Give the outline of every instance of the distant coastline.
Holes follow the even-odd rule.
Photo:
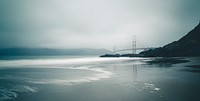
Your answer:
[[[59,49],[43,48],[3,48],[5,49],[0,49],[0,56],[53,56],[70,55],[96,55],[98,56],[102,54],[108,53],[112,52],[111,51],[104,49],[91,49],[87,48],[81,49]]]
[[[106,54],[104,55],[99,56],[101,57],[144,57],[144,55],[140,54]]]

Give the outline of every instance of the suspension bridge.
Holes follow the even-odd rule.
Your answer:
[[[137,50],[146,51],[150,49],[154,49],[158,47],[143,47],[137,48],[136,45],[136,38],[134,35],[132,42],[132,48],[122,49],[116,49],[115,45],[113,48],[113,51],[111,52],[115,53],[125,51],[132,51],[132,54],[136,54],[136,52]]]

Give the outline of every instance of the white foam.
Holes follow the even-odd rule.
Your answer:
[[[36,87],[32,87],[24,85],[18,85],[20,86],[16,86],[11,89],[12,91],[19,92],[30,92],[34,93],[38,92],[38,89]]]
[[[31,60],[0,60],[0,66],[3,67],[8,66],[6,67],[11,66],[16,66],[14,67],[19,66],[38,66],[43,65],[41,66],[48,65],[60,65],[75,64],[93,63],[98,62],[102,62],[117,61],[132,60],[136,60],[143,59],[145,58],[68,58],[64,59],[37,59],[33,60],[35,59]]]
[[[151,89],[149,90],[158,91],[161,89],[157,87],[156,86],[156,85],[149,83],[145,83],[145,85],[148,89],[149,88]]]
[[[32,87],[25,85],[16,85],[18,86],[14,86],[10,88],[4,88],[0,89],[0,101],[9,100],[13,99],[18,97],[18,94],[16,93],[29,92],[34,93],[38,92],[38,88],[34,87]]]
[[[70,80],[56,79],[41,79],[29,81],[26,81],[30,83],[41,84],[53,84],[68,85],[80,84],[82,83],[94,81],[107,78],[110,78],[113,73],[105,70],[101,68],[97,68],[85,67],[65,67],[68,69],[82,70],[86,70],[96,72],[94,75],[83,77],[81,77],[77,79]]]

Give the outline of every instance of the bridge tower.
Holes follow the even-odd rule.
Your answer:
[[[132,48],[132,54],[136,54],[136,37],[137,36],[133,35]]]

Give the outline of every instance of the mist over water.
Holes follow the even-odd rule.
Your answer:
[[[0,60],[0,101],[14,100],[27,101],[43,100],[54,101],[60,100],[75,101],[146,101],[144,100],[153,101],[178,101],[176,100],[187,101],[193,98],[193,101],[198,101],[199,97],[198,95],[200,92],[198,89],[200,88],[200,82],[198,68],[199,58],[182,58],[185,60],[189,60],[190,62],[176,64],[168,62],[162,63],[156,63],[148,62],[160,58],[109,58],[87,57],[69,57],[65,56],[57,57],[45,57],[21,57],[10,59],[5,58]],[[198,72],[191,72],[196,70]],[[191,66],[196,65],[198,66]]]

